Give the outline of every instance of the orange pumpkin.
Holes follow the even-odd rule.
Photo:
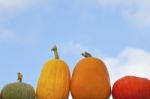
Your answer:
[[[123,77],[118,80],[117,80],[113,86],[112,92],[113,98],[114,99],[150,99],[150,80],[149,80],[145,78],[138,77],[132,76],[127,76]]]
[[[111,92],[111,90],[109,76],[107,69],[105,65],[100,59],[93,57],[88,53],[86,52],[82,54],[85,58],[80,60],[75,67],[75,68],[72,75],[71,86],[71,92],[73,99],[109,99]]]

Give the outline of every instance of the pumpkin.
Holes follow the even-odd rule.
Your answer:
[[[119,79],[114,83],[112,91],[113,99],[150,99],[150,80],[147,80],[149,79],[133,76],[126,76],[124,77],[123,77]]]
[[[106,67],[104,63],[100,59],[93,57],[92,56],[90,53],[86,52],[81,54],[86,58],[81,59],[76,65],[74,70],[73,71],[71,82],[71,92],[73,99],[109,99],[111,92],[110,81],[108,72]]]
[[[55,58],[51,60],[47,61],[43,68],[40,75],[38,82],[37,89],[37,99],[68,99],[69,93],[70,77],[70,72],[68,66],[63,60],[59,59],[59,56],[57,51],[57,47],[55,45],[52,49],[52,51],[54,51]]]
[[[8,84],[5,86],[4,87],[1,92],[1,98],[4,99],[35,99],[35,92],[33,87],[29,84],[22,82],[22,75],[19,71],[18,76],[18,78],[19,82],[16,82]]]

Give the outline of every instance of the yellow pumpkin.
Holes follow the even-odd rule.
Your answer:
[[[86,52],[82,54],[85,58],[80,60],[75,67],[75,68],[72,75],[71,84],[71,92],[73,99],[109,99],[111,92],[111,90],[109,76],[107,69],[105,65],[100,59],[92,57],[89,53]]]
[[[36,93],[37,95],[37,99],[68,99],[69,93],[70,76],[70,72],[67,64],[62,60],[60,60],[58,55],[57,48],[55,45],[52,49],[53,52],[54,50],[55,58],[56,59],[49,60],[44,66],[38,81],[37,89]]]

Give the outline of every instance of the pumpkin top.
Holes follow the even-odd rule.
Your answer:
[[[18,78],[19,82],[23,82],[22,81],[23,76],[22,73],[18,72],[17,76],[18,74]]]
[[[89,53],[85,51],[85,52],[81,54],[83,57],[88,58],[93,56]]]
[[[58,46],[54,45],[51,50],[51,51],[55,51],[54,52],[55,59],[59,59],[58,50],[57,52],[57,47]]]

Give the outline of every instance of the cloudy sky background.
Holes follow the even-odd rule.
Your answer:
[[[150,32],[150,1],[144,0],[77,0],[32,0],[0,0],[0,61],[1,59],[0,65],[1,69],[0,74],[1,81],[0,82],[0,90],[5,84],[16,81],[17,78],[16,73],[19,71],[24,74],[24,81],[29,83],[36,87],[37,82],[39,75],[44,63],[49,59],[53,58],[53,53],[49,50],[53,45],[57,44],[58,46],[60,57],[67,62],[71,71],[72,71],[75,65],[82,57],[80,54],[81,52],[86,51],[90,52],[93,56],[101,58],[107,66],[109,71],[112,85],[119,78],[126,75],[133,75],[137,76],[150,78],[150,38],[149,40],[150,35],[149,30]]]

